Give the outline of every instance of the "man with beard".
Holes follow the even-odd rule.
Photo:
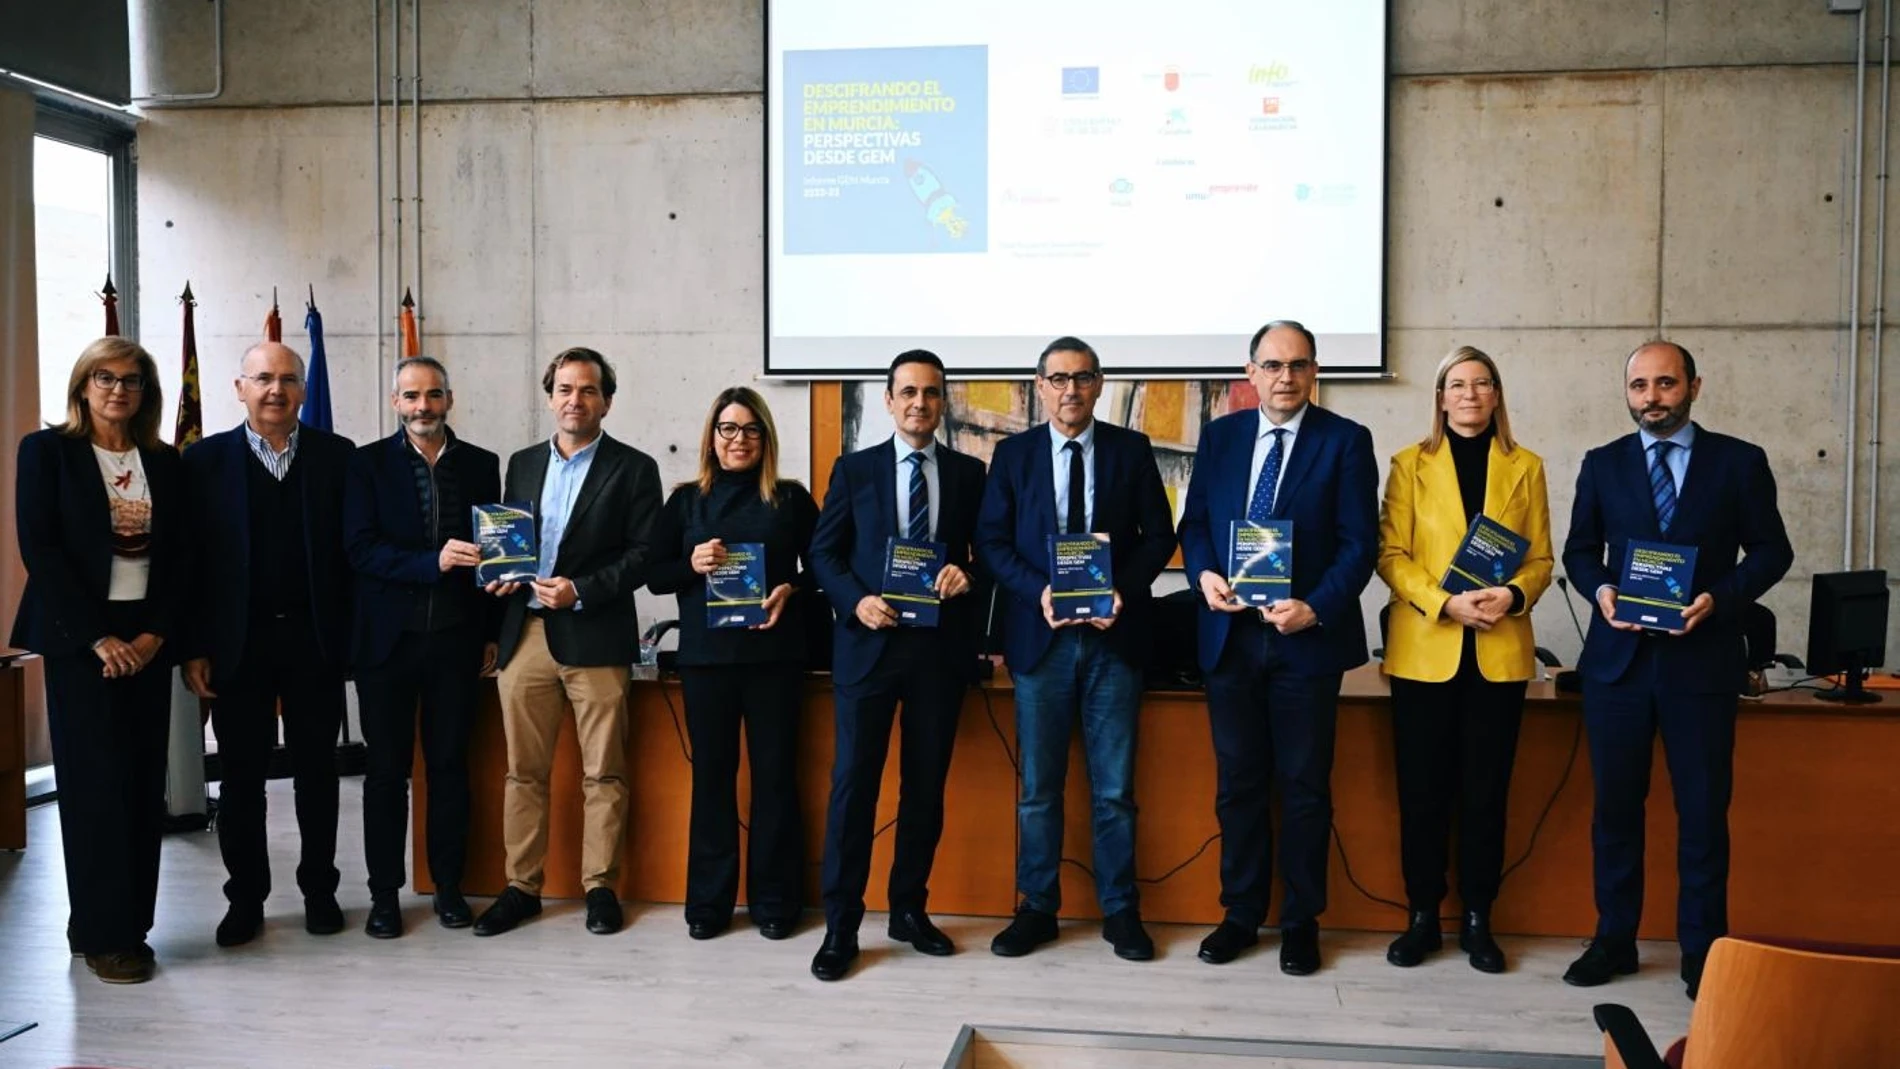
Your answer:
[[[471,506],[493,503],[501,497],[499,457],[456,437],[445,420],[455,404],[446,368],[433,358],[417,356],[397,363],[390,400],[400,425],[395,435],[359,448],[351,459],[344,506],[344,543],[355,573],[355,612],[351,653],[367,755],[363,810],[365,854],[372,900],[365,931],[374,938],[395,938],[403,933],[397,892],[404,883],[409,781],[420,709],[420,734],[428,776],[428,864],[435,887],[434,910],[443,927],[462,928],[472,924],[471,910],[461,893],[470,805],[466,755],[477,706],[479,677],[497,660],[494,636],[500,602],[481,593],[471,574],[480,557],[472,529]]]
[[[1681,345],[1659,340],[1639,346],[1625,361],[1626,404],[1638,431],[1589,452],[1582,461],[1563,561],[1571,581],[1594,596],[1597,608],[1579,661],[1595,791],[1593,832],[1596,933],[1588,949],[1563,975],[1574,986],[1596,986],[1637,970],[1635,939],[1642,910],[1645,806],[1654,736],[1661,734],[1678,816],[1678,938],[1687,993],[1695,998],[1709,945],[1727,931],[1728,826],[1735,722],[1746,667],[1741,627],[1745,611],[1786,573],[1794,557],[1776,502],[1776,487],[1765,453],[1758,446],[1698,427],[1689,417],[1701,385],[1693,356]],[[1694,546],[1698,553],[1681,632],[1645,630],[1614,619],[1617,585],[1630,539]]]

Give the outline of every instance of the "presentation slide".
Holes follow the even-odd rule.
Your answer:
[[[1110,371],[1154,376],[1236,376],[1252,332],[1270,318],[1298,318],[1317,334],[1325,374],[1382,371],[1386,0],[1186,0],[1163,4],[1107,0],[965,1],[943,9],[867,0],[769,0],[767,7],[767,374],[797,378],[881,374],[896,352],[931,348],[959,375],[1024,376],[1047,341],[1070,333],[1091,342]]]

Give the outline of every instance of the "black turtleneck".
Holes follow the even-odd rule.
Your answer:
[[[1456,470],[1461,499],[1467,524],[1483,511],[1491,443],[1495,437],[1495,424],[1488,424],[1477,435],[1466,437],[1447,425],[1445,434]]]
[[[805,637],[800,622],[788,611],[771,631],[707,628],[704,577],[691,570],[692,547],[715,537],[727,543],[752,542],[764,544],[768,591],[786,582],[802,589],[816,585],[810,572],[799,567],[808,554],[818,509],[809,492],[798,482],[779,480],[775,505],[760,499],[757,471],[717,472],[710,492],[702,493],[697,482],[682,484],[671,494],[656,523],[653,538],[655,558],[647,587],[656,594],[678,594],[680,642],[679,664],[689,666],[755,663],[801,663],[805,655]]]

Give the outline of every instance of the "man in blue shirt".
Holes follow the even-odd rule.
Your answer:
[[[502,812],[508,888],[474,924],[476,936],[505,933],[539,912],[548,829],[548,782],[565,702],[572,705],[583,773],[584,817],[581,882],[586,895],[587,929],[599,935],[617,932],[624,921],[615,891],[630,795],[626,775],[627,697],[631,665],[638,657],[639,622],[633,591],[645,584],[651,559],[650,532],[663,503],[658,472],[653,458],[608,436],[601,428],[617,387],[613,369],[597,351],[576,347],[556,355],[542,378],[558,427],[551,441],[520,450],[508,462],[504,498],[535,502],[538,521],[538,576],[526,584],[489,584],[491,592],[507,598],[499,639],[499,686],[509,765]]]

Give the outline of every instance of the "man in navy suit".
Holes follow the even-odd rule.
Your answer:
[[[351,653],[367,758],[363,805],[364,845],[372,903],[365,930],[373,938],[396,938],[403,933],[398,891],[405,882],[408,794],[420,706],[420,735],[428,773],[427,842],[436,916],[445,928],[467,928],[474,918],[461,891],[470,808],[466,755],[477,710],[480,675],[495,664],[500,602],[481,592],[472,573],[479,560],[470,507],[500,501],[499,457],[457,437],[446,423],[454,402],[447,369],[433,358],[417,356],[397,362],[390,399],[400,426],[393,436],[363,446],[353,455],[346,485],[344,535],[355,578],[355,620]]]
[[[1148,437],[1092,417],[1103,386],[1099,357],[1085,341],[1065,336],[1049,343],[1037,361],[1036,389],[1049,421],[1003,440],[996,446],[978,525],[978,557],[1006,593],[1005,652],[1014,687],[1020,773],[1016,883],[1021,902],[1012,923],[991,942],[996,955],[1018,957],[1057,937],[1063,834],[1063,797],[1073,724],[1079,717],[1092,797],[1093,867],[1106,938],[1124,960],[1150,960],[1155,946],[1141,924],[1135,876],[1135,743],[1151,605],[1150,587],[1175,550],[1172,514]],[[1111,616],[1091,619],[1058,619],[1052,599],[1049,541],[1057,535],[1106,535],[1115,594]]]
[[[1658,340],[1639,347],[1626,359],[1625,400],[1639,430],[1586,453],[1581,467],[1563,559],[1570,580],[1598,604],[1579,662],[1595,791],[1593,829],[1595,899],[1599,916],[1594,940],[1563,978],[1574,986],[1595,986],[1637,970],[1635,939],[1642,911],[1645,804],[1655,735],[1662,736],[1678,817],[1678,939],[1682,953],[1681,975],[1693,999],[1709,945],[1727,931],[1728,811],[1737,705],[1747,669],[1741,627],[1745,610],[1787,573],[1794,555],[1777,507],[1775,482],[1763,449],[1742,440],[1702,429],[1689,419],[1700,385],[1693,356],[1680,345]],[[1698,553],[1682,632],[1647,631],[1614,619],[1617,585],[1630,539],[1695,546]]]
[[[207,437],[184,452],[183,470],[196,524],[194,588],[201,593],[184,673],[188,688],[211,703],[222,773],[218,826],[220,848],[229,876],[224,888],[230,906],[215,935],[220,947],[244,944],[258,935],[271,882],[265,822],[267,773],[280,715],[292,772],[302,852],[295,876],[305,903],[305,927],[311,934],[334,934],[345,924],[335,894],[340,878],[335,862],[339,791],[335,752],[345,708],[344,669],[348,659],[350,574],[342,536],[344,488],[353,442],[297,420],[305,389],[303,358],[280,343],[264,342],[247,350],[234,386],[248,416],[239,427]]]
[[[1232,413],[1203,427],[1180,528],[1185,570],[1206,601],[1199,622],[1199,661],[1204,671],[1217,767],[1216,814],[1222,834],[1221,879],[1225,920],[1200,944],[1200,958],[1221,965],[1256,943],[1270,903],[1272,867],[1271,791],[1277,786],[1282,798],[1280,861],[1286,891],[1280,908],[1282,971],[1307,976],[1320,967],[1317,918],[1325,909],[1336,705],[1343,672],[1368,660],[1360,596],[1373,573],[1378,551],[1378,474],[1370,433],[1363,426],[1309,402],[1318,367],[1314,336],[1296,321],[1275,321],[1255,332],[1245,373],[1261,398],[1257,412]],[[1228,581],[1228,546],[1232,522],[1272,519],[1293,524],[1291,595],[1262,610],[1239,603]]]
[[[836,612],[834,639],[835,750],[821,877],[827,931],[810,969],[821,981],[842,979],[857,956],[879,789],[897,706],[902,703],[901,790],[889,890],[889,936],[934,957],[952,954],[954,947],[927,915],[927,883],[942,828],[944,791],[963,698],[976,656],[976,607],[967,596],[975,522],[983,491],[983,464],[935,440],[946,407],[943,361],[926,350],[910,350],[896,357],[888,371],[885,403],[897,427],[893,440],[839,458],[833,468],[811,547],[812,566]],[[943,543],[946,563],[936,579],[942,605],[937,628],[900,628],[898,614],[882,596],[887,544],[893,536]]]

